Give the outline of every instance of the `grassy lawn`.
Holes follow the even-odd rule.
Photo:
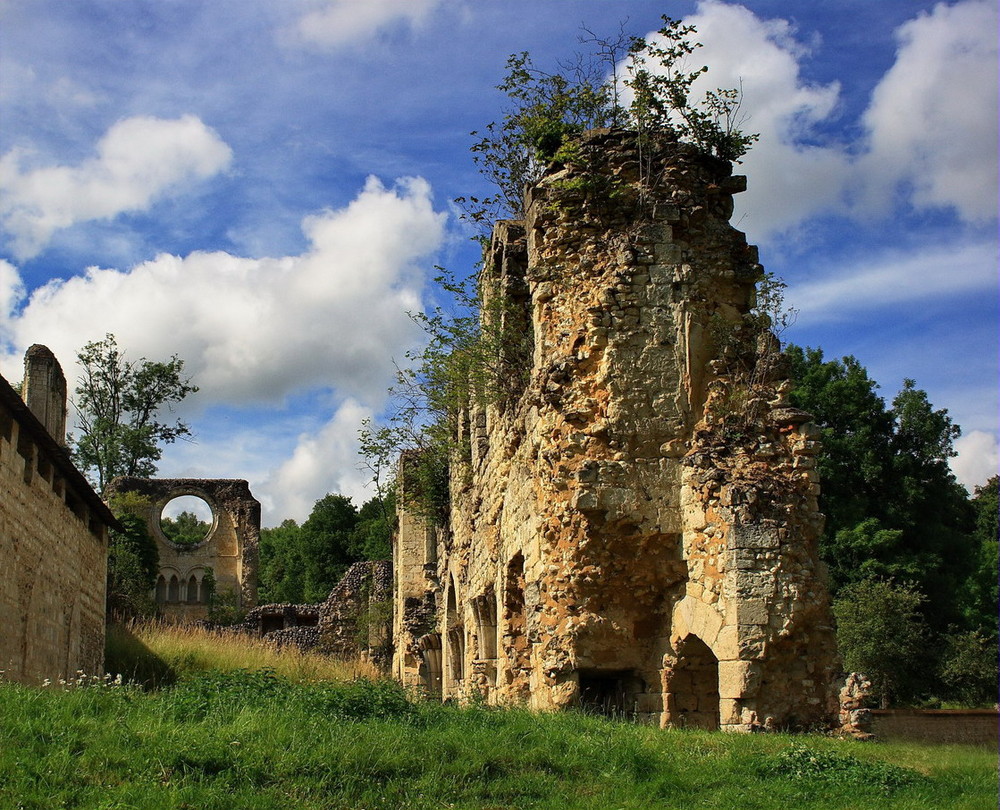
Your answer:
[[[242,808],[367,808],[522,808],[866,808],[997,808],[997,761],[995,751],[974,747],[851,743],[816,736],[734,735],[659,730],[574,714],[552,715],[410,703],[399,688],[385,681],[307,682],[262,671],[193,674],[157,691],[145,692],[135,686],[25,687],[0,682],[0,808],[60,808],[235,810]]]

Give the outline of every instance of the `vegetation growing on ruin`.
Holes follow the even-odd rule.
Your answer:
[[[375,480],[384,489],[396,487],[395,468],[401,453],[407,453],[402,490],[411,510],[432,522],[441,523],[447,514],[449,473],[454,462],[468,459],[471,452],[471,426],[464,421],[472,407],[511,406],[527,384],[531,339],[530,326],[504,291],[484,273],[460,281],[443,271],[436,280],[453,302],[447,307],[439,306],[428,312],[413,315],[429,339],[424,349],[407,353],[407,365],[398,371],[396,383],[390,391],[393,409],[382,426],[367,421],[361,433],[362,451]]]
[[[549,164],[567,159],[564,151],[581,132],[598,127],[620,127],[632,132],[640,144],[653,135],[666,135],[696,146],[705,153],[737,162],[759,137],[743,131],[742,94],[741,88],[716,88],[696,97],[693,84],[710,69],[704,65],[691,69],[689,64],[702,44],[694,40],[696,28],[664,15],[662,27],[649,39],[627,35],[622,28],[615,37],[601,37],[585,28],[578,42],[588,50],[550,72],[536,66],[527,51],[509,56],[506,75],[498,87],[510,100],[501,121],[488,124],[472,147],[473,158],[482,175],[496,187],[495,193],[482,198],[464,197],[457,200],[471,221],[481,224],[487,232],[496,220],[524,218],[524,188],[537,182]]]
[[[159,556],[156,544],[148,532],[145,516],[149,508],[149,499],[134,492],[117,493],[109,502],[109,506],[122,528],[110,530],[107,578],[107,616],[114,621],[123,621],[155,615],[156,605],[151,595],[159,572]]]
[[[574,138],[590,128],[605,126],[624,127],[642,143],[652,135],[667,135],[727,160],[738,160],[758,137],[741,132],[740,90],[717,89],[695,99],[692,86],[709,68],[687,69],[687,60],[702,46],[691,38],[697,30],[665,16],[663,27],[649,41],[620,33],[614,38],[601,38],[588,31],[581,41],[591,51],[551,73],[536,67],[527,51],[510,56],[500,88],[511,102],[500,123],[491,122],[472,148],[474,163],[497,190],[491,196],[458,198],[469,219],[487,232],[499,218],[523,219],[525,187],[538,181],[549,163],[574,160]],[[443,271],[437,282],[452,304],[413,315],[428,337],[426,348],[408,355],[391,392],[394,410],[383,425],[366,424],[362,432],[362,450],[377,482],[386,484],[401,453],[408,450],[406,493],[409,508],[433,522],[440,522],[447,512],[449,472],[454,462],[470,457],[472,426],[463,423],[471,407],[511,403],[525,387],[531,337],[529,324],[525,324],[509,294],[480,272],[461,281]],[[577,182],[592,185],[603,181],[583,175]],[[614,181],[607,181],[606,196],[615,197]]]
[[[970,746],[864,745],[812,736],[714,734],[709,732],[671,732],[572,713],[552,715],[410,703],[399,686],[385,681],[310,682],[267,671],[221,673],[217,671],[184,676],[175,685],[149,693],[114,685],[29,688],[0,682],[0,806],[37,810],[55,807],[206,808],[471,808],[676,808],[859,808],[960,808],[978,810],[996,806],[996,752]]]

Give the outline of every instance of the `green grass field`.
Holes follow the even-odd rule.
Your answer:
[[[377,680],[338,681],[298,679],[261,671],[196,671],[156,690],[100,684],[35,688],[0,682],[0,808],[79,808],[176,810],[437,808],[526,809],[531,808],[845,808],[980,809],[997,808],[997,758],[987,748],[844,742],[816,736],[754,735],[666,731],[576,714],[535,715],[522,711],[412,703],[395,684]]]

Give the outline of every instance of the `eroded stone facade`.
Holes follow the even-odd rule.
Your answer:
[[[0,572],[0,668],[5,678],[30,683],[74,676],[79,669],[90,675],[103,674],[108,528],[118,523],[80,472],[73,465],[65,449],[66,380],[56,359],[44,346],[32,346],[25,359],[24,399],[0,376]]]
[[[109,483],[106,495],[110,498],[119,493],[136,493],[148,499],[147,528],[157,545],[160,569],[154,596],[161,616],[172,621],[187,622],[207,619],[209,594],[206,576],[211,571],[216,594],[233,594],[236,609],[248,610],[257,604],[257,573],[260,532],[260,504],[252,495],[247,481],[235,479],[150,479],[123,477]],[[164,508],[171,500],[184,496],[195,496],[205,501],[212,509],[212,524],[204,540],[190,547],[177,545],[167,538],[161,527],[161,516]]]
[[[736,729],[827,724],[836,719],[835,641],[817,546],[823,520],[817,509],[816,436],[805,415],[785,405],[774,369],[751,369],[752,387],[720,359],[721,334],[735,330],[751,307],[761,272],[755,249],[729,223],[733,195],[746,187],[727,164],[672,141],[640,142],[630,133],[599,131],[584,136],[569,163],[555,167],[528,193],[526,221],[502,223],[495,229],[485,269],[487,289],[498,289],[514,307],[505,313],[532,338],[523,358],[530,371],[523,389],[504,401],[460,415],[470,452],[451,464],[451,512],[446,526],[430,526],[403,508],[395,548],[394,672],[404,683],[444,697],[484,696],[490,703],[525,703],[541,711],[579,705],[666,725]]]

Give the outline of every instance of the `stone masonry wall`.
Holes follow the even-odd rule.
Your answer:
[[[89,674],[103,673],[108,525],[115,521],[63,450],[64,437],[51,436],[4,379],[0,377],[0,571],[0,670],[5,678],[35,684],[46,678],[72,677],[79,669]]]
[[[816,509],[815,441],[803,415],[784,406],[771,379],[769,400],[736,439],[718,414],[740,383],[719,363],[719,330],[738,330],[762,272],[754,249],[729,223],[733,195],[746,187],[728,164],[671,141],[639,142],[633,133],[592,131],[528,193],[525,223],[501,223],[495,231],[484,276],[486,286],[523,305],[523,320],[530,333],[530,375],[520,395],[461,415],[459,429],[469,431],[470,455],[452,460],[450,519],[445,527],[430,529],[402,508],[396,548],[396,676],[445,697],[469,698],[477,693],[496,703],[522,702],[540,710],[579,705],[659,723],[742,729],[828,722],[836,712],[831,683],[837,660],[816,544],[822,520]]]

